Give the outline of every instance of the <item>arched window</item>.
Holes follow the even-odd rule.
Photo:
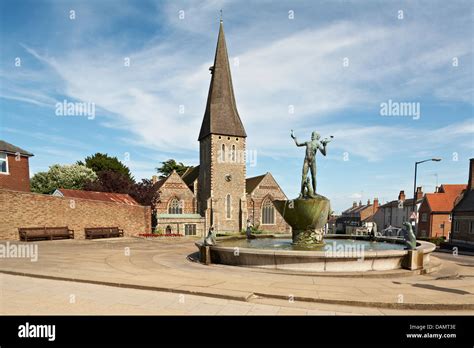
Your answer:
[[[177,199],[178,198],[173,198],[170,203],[169,206],[168,210],[169,214],[182,214],[183,212],[183,206],[182,202]]]
[[[220,157],[221,163],[224,163],[226,160],[226,149],[225,144],[222,144],[221,147],[221,152]]]
[[[236,149],[235,145],[232,145],[231,152],[231,159],[232,163],[235,163],[236,159]]]
[[[229,193],[226,197],[226,218],[229,219],[231,218],[231,197]]]
[[[262,224],[275,224],[275,211],[274,206],[271,200],[267,198],[268,199],[265,199],[262,205]]]

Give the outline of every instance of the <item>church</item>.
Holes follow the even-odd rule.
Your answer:
[[[198,138],[200,149],[199,165],[190,168],[180,176],[175,172],[157,182],[158,198],[155,208],[156,226],[157,233],[204,236],[212,225],[217,233],[238,233],[246,228],[248,219],[255,228],[263,232],[278,233],[291,233],[291,228],[274,208],[273,199],[288,199],[270,172],[251,178],[246,178],[246,132],[238,112],[234,94],[222,20],[220,24],[214,63],[210,69],[211,79],[204,116]]]

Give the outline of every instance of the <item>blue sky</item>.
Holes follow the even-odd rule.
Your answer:
[[[187,164],[198,164],[198,134],[205,106],[218,30],[219,10],[223,9],[225,30],[238,108],[248,135],[248,150],[257,152],[257,165],[247,167],[249,177],[270,171],[290,198],[298,193],[303,150],[294,146],[288,132],[293,129],[300,140],[308,140],[313,129],[336,138],[328,146],[328,157],[318,157],[318,192],[331,199],[334,209],[339,212],[357,201],[378,198],[383,202],[395,199],[401,189],[412,195],[414,161],[440,156],[442,161],[419,165],[418,181],[426,192],[433,192],[436,183],[467,183],[468,163],[474,151],[473,78],[473,5],[471,1],[181,1],[43,1],[5,0],[1,2],[0,113],[0,138],[33,152],[35,156],[30,161],[31,174],[45,170],[54,163],[69,164],[98,151],[116,156],[129,166],[137,179],[152,177],[159,162],[172,157]],[[55,104],[64,100],[75,102],[93,102],[96,106],[96,118],[55,116]],[[380,116],[380,104],[388,101],[420,103],[420,118]],[[21,66],[15,66],[15,58],[21,58]],[[70,19],[70,10],[75,11],[75,20]],[[131,66],[123,66],[128,57]]]

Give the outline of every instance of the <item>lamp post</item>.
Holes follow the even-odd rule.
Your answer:
[[[415,162],[414,184],[413,195],[413,211],[415,214],[415,228],[416,226],[416,201],[417,203],[416,190],[417,172],[417,168],[418,164],[425,163],[423,162],[433,161],[437,162],[441,161],[441,158],[431,158],[433,159],[428,159],[421,161],[419,161]]]

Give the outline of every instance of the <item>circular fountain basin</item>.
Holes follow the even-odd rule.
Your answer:
[[[324,272],[359,272],[392,270],[402,268],[403,261],[409,253],[400,240],[392,238],[379,238],[375,241],[370,241],[368,237],[341,235],[327,235],[324,240],[325,244],[312,248],[293,245],[291,238],[258,238],[248,241],[244,238],[238,238],[220,241],[214,246],[209,247],[210,251],[211,262],[220,264],[286,271],[315,273]],[[416,252],[422,258],[424,266],[429,263],[429,255],[435,248],[434,244],[418,240]],[[202,254],[203,248],[202,242],[196,243]]]

